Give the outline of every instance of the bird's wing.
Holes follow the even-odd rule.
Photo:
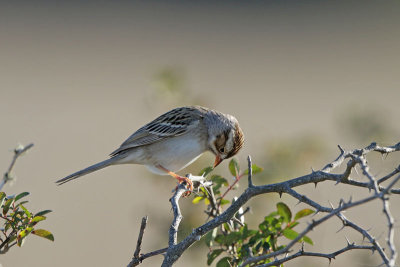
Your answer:
[[[166,138],[182,135],[188,131],[188,129],[196,125],[202,117],[204,110],[194,107],[183,107],[174,109],[160,116],[144,126],[131,135],[117,150],[114,151],[109,155],[114,156],[125,150],[158,142]]]

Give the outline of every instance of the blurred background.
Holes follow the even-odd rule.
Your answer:
[[[254,2],[172,1],[162,3],[158,1],[16,1],[0,3],[0,169],[5,171],[10,163],[14,146],[34,142],[36,146],[17,162],[15,172],[17,180],[3,189],[9,194],[30,191],[29,210],[53,209],[42,226],[56,235],[54,243],[35,237],[28,238],[22,248],[14,248],[0,258],[3,267],[36,266],[126,266],[134,253],[141,217],[148,215],[149,221],[143,242],[143,253],[167,246],[167,232],[173,215],[168,201],[175,186],[175,180],[166,176],[153,176],[144,167],[134,165],[110,167],[59,187],[53,183],[58,179],[104,159],[138,128],[173,107],[196,104],[210,107],[237,117],[246,136],[245,146],[237,156],[238,161],[245,167],[247,155],[252,155],[253,162],[266,169],[253,180],[257,184],[271,183],[300,176],[321,168],[339,155],[338,144],[347,149],[364,147],[374,140],[385,146],[399,142],[400,24],[400,3],[393,1],[260,1]],[[305,247],[309,251],[332,252],[346,245],[345,235],[352,241],[362,244],[361,236],[350,231],[336,232],[342,225],[334,219],[310,234],[316,245]],[[324,205],[337,204],[341,197],[358,199],[369,192],[327,182],[314,189],[314,184],[298,189]],[[385,246],[385,223],[379,201],[346,213],[349,218],[369,229]],[[206,221],[203,204],[193,205],[190,198],[181,200],[184,219],[180,234],[184,236]],[[340,255],[330,266],[375,266],[381,264],[378,255],[358,251]],[[259,196],[248,203],[253,209],[247,220],[254,225],[274,209],[279,196]],[[202,241],[185,253],[175,266],[205,266],[207,249]],[[371,155],[372,171],[378,178],[399,165],[400,155],[392,154],[384,159],[379,155]],[[195,173],[214,162],[211,154],[206,154],[180,174]],[[328,266],[328,261],[321,259],[302,259],[294,261],[286,266]],[[144,262],[142,266],[159,266],[163,257],[157,256]],[[214,171],[229,177],[226,161]],[[398,199],[392,202],[392,213],[399,218],[400,212],[394,208],[400,203]],[[233,195],[239,195],[247,184],[243,180]],[[283,195],[283,200],[292,206],[297,202]],[[364,179],[354,172],[353,179]]]

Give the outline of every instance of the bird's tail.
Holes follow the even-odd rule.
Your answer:
[[[111,158],[88,167],[84,169],[74,173],[55,182],[59,185],[60,185],[85,175],[104,168],[111,165],[115,164],[118,160],[120,158],[114,157]]]

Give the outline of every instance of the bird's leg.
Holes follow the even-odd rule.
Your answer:
[[[186,197],[190,195],[193,190],[193,183],[189,178],[181,176],[171,171],[170,171],[162,166],[161,165],[157,165],[156,167],[161,170],[165,172],[171,176],[178,180],[179,184],[183,183],[184,181],[187,185],[188,191],[185,192],[183,196]]]

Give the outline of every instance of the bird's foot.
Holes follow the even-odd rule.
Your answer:
[[[179,184],[186,183],[186,187],[188,190],[184,193],[183,193],[182,197],[186,197],[190,196],[192,191],[193,191],[193,182],[188,177],[176,176],[175,178],[177,179]]]

